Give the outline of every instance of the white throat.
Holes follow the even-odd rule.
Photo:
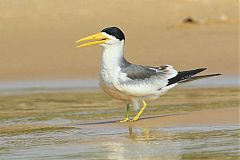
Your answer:
[[[121,62],[123,59],[123,53],[124,41],[119,41],[121,42],[110,45],[106,45],[108,44],[103,45],[104,49],[103,48],[102,62],[100,72],[100,84],[105,84],[109,86],[116,86],[117,83],[118,85],[118,78],[121,70],[120,66]]]
[[[124,55],[123,56],[124,50],[124,40],[121,41],[115,44],[108,45],[104,45],[103,47],[102,64],[102,68],[105,69],[110,70],[108,69],[114,70],[114,68],[119,67]]]

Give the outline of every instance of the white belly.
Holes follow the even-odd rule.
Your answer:
[[[99,84],[100,86],[104,91],[106,93],[112,97],[116,99],[127,101],[130,101],[130,97],[129,97],[126,95],[122,93],[118,89],[114,87],[113,82],[108,78],[107,78],[108,76],[103,73],[100,74]]]

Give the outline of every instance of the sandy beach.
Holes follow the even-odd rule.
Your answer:
[[[179,70],[184,70],[201,67],[208,67],[207,73],[221,73],[225,75],[235,75],[239,73],[239,34],[238,29],[239,21],[237,0],[218,0],[206,1],[196,0],[192,1],[186,0],[181,1],[176,0],[172,1],[165,0],[161,1],[155,0],[150,1],[144,0],[140,3],[126,0],[118,1],[107,1],[105,2],[93,0],[87,2],[83,1],[73,0],[68,3],[62,0],[56,1],[38,0],[34,1],[22,0],[16,1],[0,2],[0,19],[1,23],[0,30],[1,34],[0,45],[0,81],[31,80],[72,79],[77,79],[88,78],[93,79],[97,78],[101,59],[101,48],[97,46],[83,49],[76,49],[74,42],[78,39],[100,31],[104,28],[110,26],[118,26],[126,33],[126,45],[125,49],[126,55],[130,62],[140,64],[158,66],[162,64],[170,64]],[[183,21],[189,17],[193,19],[195,23],[184,23]]]

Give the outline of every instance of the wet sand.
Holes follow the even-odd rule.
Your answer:
[[[187,113],[180,113],[171,115],[159,115],[141,118],[138,122],[131,122],[123,124],[121,122],[113,126],[115,126],[134,127],[164,127],[169,126],[167,127],[180,126],[178,127],[185,126],[196,126],[203,125],[201,126],[208,125],[220,125],[218,124],[225,125],[239,125],[240,123],[239,116],[240,112],[240,108],[239,107],[235,107],[233,108],[212,109],[200,111],[198,111]]]
[[[48,92],[43,92],[32,90],[23,91],[19,94],[0,95],[0,159],[8,160],[15,159],[23,160],[42,159],[92,159],[97,157],[101,159],[168,159],[172,160],[181,159],[237,159],[239,156],[239,93],[239,88],[208,88],[203,89],[175,89],[159,99],[150,103],[139,121],[132,123],[115,123],[124,117],[125,113],[125,106],[123,102],[112,99],[103,93],[98,91],[80,91],[72,90],[65,91],[48,90]]]
[[[125,113],[125,104],[121,101],[115,100],[101,92],[93,91],[90,92],[86,91],[55,91],[49,92],[25,91],[20,94],[6,95],[2,94],[0,97],[1,104],[0,105],[1,112],[0,113],[0,128],[1,133],[15,133],[23,131],[35,131],[47,129],[59,129],[67,127],[74,127],[73,124],[81,126],[97,127],[103,125],[106,127],[120,126],[127,127],[131,126],[136,127],[153,127],[176,126],[183,126],[228,124],[235,125],[239,124],[239,88],[222,88],[200,89],[181,89],[179,88],[172,91],[157,100],[149,102],[147,107],[139,121],[126,123],[116,123],[124,117]],[[137,112],[132,110],[131,117]],[[44,123],[50,120],[49,126]],[[60,119],[56,121],[56,123],[54,119]],[[35,125],[31,126],[33,122]]]
[[[84,123],[73,125],[74,124],[68,125],[50,125],[38,124],[33,126],[32,124],[23,124],[1,125],[0,132],[2,134],[20,134],[18,133],[25,134],[35,132],[54,131],[58,131],[71,129],[80,127],[81,128],[96,128],[100,127],[109,128],[115,127],[119,128],[148,128],[171,127],[185,127],[202,126],[235,125],[239,125],[240,123],[239,117],[240,107],[229,107],[231,108],[211,109],[200,111],[188,112],[184,113],[168,114],[163,114],[151,116],[144,116],[137,121],[138,122],[133,122],[119,123],[118,120],[96,121]]]

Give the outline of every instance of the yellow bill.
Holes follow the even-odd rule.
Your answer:
[[[92,42],[90,42],[83,44],[77,46],[76,48],[80,48],[92,45],[100,44],[104,44],[108,39],[109,41],[109,38],[105,36],[101,33],[102,32],[96,34],[80,39],[74,43],[77,43],[86,41],[90,41]],[[95,41],[91,41],[92,40],[96,40]]]

